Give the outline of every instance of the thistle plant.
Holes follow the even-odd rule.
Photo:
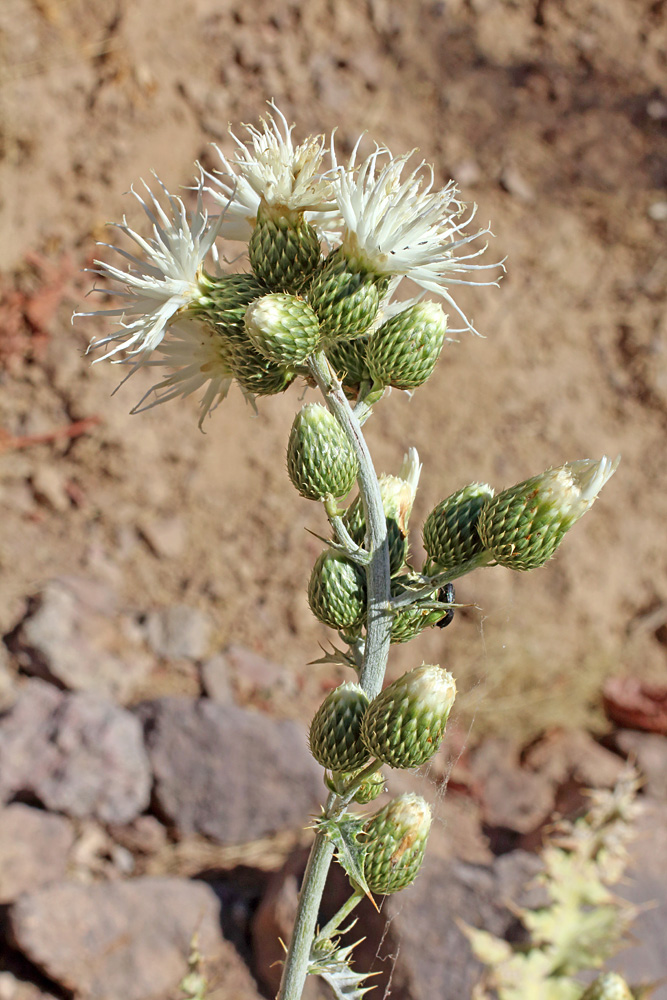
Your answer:
[[[476,209],[467,210],[453,181],[438,189],[432,168],[377,144],[364,159],[359,140],[347,161],[341,163],[333,141],[317,135],[298,144],[284,115],[273,105],[259,127],[249,126],[229,158],[218,150],[219,168],[198,172],[189,208],[159,183],[133,193],[150,222],[150,235],[144,238],[124,221],[118,227],[137,249],[120,249],[125,271],[102,259],[95,263],[111,307],[87,315],[112,317],[116,328],[93,344],[105,357],[129,366],[128,377],[144,366],[160,369],[161,376],[133,411],[199,392],[200,426],[236,384],[249,402],[285,391],[298,378],[318,392],[320,401],[308,401],[297,411],[287,444],[287,474],[299,494],[322,505],[331,532],[311,574],[307,595],[315,618],[337,631],[341,645],[324,657],[349,669],[350,679],[328,695],[311,723],[309,742],[328,789],[303,882],[294,930],[285,959],[279,1000],[299,1000],[308,973],[324,977],[338,997],[358,1000],[370,987],[352,965],[352,946],[340,943],[344,923],[364,895],[393,893],[412,883],[421,866],[431,821],[430,806],[418,796],[401,796],[371,814],[355,812],[351,803],[369,804],[384,790],[383,767],[411,769],[429,760],[438,749],[456,695],[455,677],[440,665],[418,665],[382,690],[390,645],[449,622],[455,601],[451,582],[478,567],[500,564],[525,571],[550,559],[566,531],[587,510],[617,465],[607,459],[573,462],[497,494],[490,486],[451,484],[457,490],[433,509],[423,529],[427,560],[420,569],[410,561],[408,525],[421,470],[417,451],[411,446],[398,473],[377,476],[362,428],[393,388],[413,392],[428,380],[451,333],[477,332],[453,296],[457,286],[469,280],[480,286],[496,285],[503,264],[481,261],[489,228],[471,228]],[[317,928],[320,901],[334,853],[350,877],[351,897],[325,927]],[[227,273],[219,262],[218,237],[246,241],[249,265],[245,273]],[[418,298],[402,301],[397,294],[405,277],[421,288]]]
[[[601,966],[621,945],[638,910],[635,906],[615,896],[609,887],[620,882],[627,864],[627,846],[633,835],[633,822],[639,807],[636,798],[639,782],[635,771],[627,768],[614,789],[590,792],[591,807],[587,814],[573,822],[563,821],[552,832],[542,852],[544,868],[538,880],[545,892],[547,902],[539,909],[518,909],[517,913],[526,929],[527,941],[511,944],[485,931],[463,926],[478,958],[488,966],[487,971],[473,995],[473,1000],[489,1000],[491,995],[501,1000],[631,1000],[635,996],[621,977],[614,973],[603,973],[587,990],[579,981],[578,974]]]

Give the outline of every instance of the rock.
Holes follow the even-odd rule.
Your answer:
[[[305,735],[301,727],[288,720],[275,720],[258,712],[214,703],[205,699],[162,698],[140,704],[138,713],[145,726],[146,742],[155,780],[155,801],[160,811],[180,833],[201,833],[222,843],[236,843],[257,838],[290,826],[303,826],[321,801],[324,791],[321,771],[308,752]]]
[[[558,785],[562,785],[569,780],[573,780],[588,788],[614,788],[625,768],[625,763],[621,757],[597,743],[593,737],[585,731],[574,730],[572,731],[555,731],[547,735],[527,751],[523,761],[524,767],[540,773]]]
[[[219,652],[202,664],[201,671],[202,684],[206,695],[214,701],[223,704],[231,704],[234,700],[234,695],[231,684],[228,660]]]
[[[182,605],[177,605],[148,613],[142,626],[148,642],[155,655],[165,659],[202,659],[208,652],[212,635],[212,623],[208,615],[199,609]]]
[[[483,819],[490,827],[499,827],[525,834],[535,830],[549,815],[553,809],[555,800],[554,783],[547,776],[527,770],[520,765],[518,747],[510,741],[500,738],[488,739],[471,754],[470,768],[475,780],[480,783]]]
[[[46,506],[59,513],[64,513],[71,508],[71,502],[67,492],[67,480],[59,468],[42,464],[37,466],[30,478],[30,483],[35,499]]]
[[[117,843],[132,852],[142,854],[152,854],[161,850],[167,844],[167,832],[164,826],[152,815],[143,815],[137,817],[131,824],[110,827],[110,834]]]
[[[69,577],[51,581],[29,600],[27,614],[6,640],[23,672],[54,682],[70,690],[93,691],[122,700],[126,699],[146,677],[151,668],[151,661],[144,651],[140,635],[133,632],[134,624],[131,618],[117,614],[113,592],[97,581]]]
[[[18,803],[14,803],[0,810],[0,904],[10,903],[22,893],[31,891],[65,876],[69,852],[74,842],[74,832],[70,823],[64,818]]]
[[[0,1000],[56,1000],[53,994],[44,992],[36,984],[19,979],[11,971],[0,972]]]
[[[638,905],[640,912],[631,927],[631,938],[635,943],[621,951],[611,964],[622,973],[631,984],[659,981],[655,992],[650,993],[652,1000],[667,1000],[667,954],[665,948],[665,927],[667,923],[667,803],[649,802],[638,819],[636,826],[637,834],[629,849],[630,860],[626,876],[620,884],[613,887],[614,893]]]
[[[141,523],[140,528],[141,534],[151,550],[157,556],[163,558],[177,558],[183,553],[187,540],[187,528],[183,519],[177,516],[162,518],[145,518]]]
[[[33,794],[46,808],[75,817],[94,817],[105,823],[128,823],[147,807],[150,796],[151,778],[148,760],[143,746],[141,725],[133,714],[91,694],[66,694],[40,681],[34,680],[24,685],[16,705],[0,722],[0,802],[18,794]]]
[[[285,693],[293,693],[295,689],[294,676],[281,665],[260,655],[241,645],[230,644],[222,653],[235,688],[242,701],[255,700],[271,700],[272,696],[279,690]]]
[[[6,711],[14,704],[17,697],[17,687],[15,679],[9,667],[9,659],[5,645],[0,641],[0,713]]]
[[[648,795],[661,800],[667,800],[667,739],[664,735],[627,730],[622,730],[616,734],[615,742],[621,752],[627,756],[631,761],[635,761],[638,768],[646,782],[644,788]]]
[[[535,194],[532,187],[523,175],[515,167],[509,166],[503,169],[500,175],[499,180],[502,187],[512,196],[525,203],[529,203],[535,200]]]
[[[63,882],[21,898],[10,910],[9,925],[13,942],[30,960],[64,988],[93,1000],[161,1000],[176,989],[185,975],[194,938],[206,965],[224,974],[234,1000],[258,1000],[252,979],[232,946],[224,940],[220,928],[220,908],[215,893],[204,883],[174,878],[139,878],[128,881],[84,886]]]

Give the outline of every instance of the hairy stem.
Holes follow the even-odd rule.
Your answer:
[[[308,358],[308,367],[323,395],[327,405],[342,427],[356,454],[359,465],[358,483],[367,526],[366,548],[370,558],[366,566],[367,582],[367,619],[364,652],[359,678],[361,685],[371,700],[380,692],[386,667],[391,633],[391,616],[389,610],[390,586],[390,567],[385,515],[376,472],[359,422],[323,352],[319,351]],[[320,903],[334,851],[333,843],[320,832],[315,839],[302,885],[293,934],[285,962],[281,984],[277,1000],[301,1000]],[[325,812],[328,818],[344,807],[339,796],[330,796]]]

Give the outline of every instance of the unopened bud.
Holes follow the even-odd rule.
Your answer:
[[[406,888],[414,881],[421,867],[432,820],[430,807],[423,798],[413,793],[408,793],[396,798],[369,820],[359,838],[364,848],[364,874],[369,890],[379,894],[391,894]]]
[[[385,779],[381,772],[375,772],[361,782],[354,796],[354,801],[360,804],[367,804],[375,799],[385,791]]]
[[[289,440],[287,454],[287,466],[289,477],[299,493],[306,498],[316,500],[344,497],[352,489],[358,473],[358,462],[345,434],[333,414],[321,404],[313,403],[304,405],[294,419]]]
[[[297,365],[303,362],[316,348],[320,338],[320,333],[317,318],[312,310],[305,301],[287,293],[271,293],[253,301],[246,311],[245,318],[246,330],[250,339],[259,352],[271,361],[281,365]]]
[[[402,643],[409,641],[426,629],[439,624],[448,609],[442,606],[438,607],[432,607],[435,602],[440,603],[438,590],[432,592],[428,597],[420,599],[411,604],[399,607],[393,614],[391,630],[391,644]],[[409,573],[397,577],[391,582],[391,598],[398,598],[419,586],[419,581],[414,579]]]
[[[439,357],[444,342],[447,320],[440,304],[432,301],[420,301],[388,319],[370,336],[367,355],[368,367],[375,381],[383,385],[405,390],[411,390],[423,385],[432,373]]]
[[[498,494],[484,505],[477,524],[480,539],[498,564],[517,570],[528,570],[542,566],[552,556],[568,530],[593,504],[600,490],[617,468],[620,457],[614,460],[604,457],[600,461],[586,460],[571,462],[525,481]]]
[[[232,343],[247,342],[244,323],[245,312],[249,304],[266,293],[267,287],[252,274],[236,274],[213,276],[203,274],[199,279],[199,285],[205,292],[198,299],[193,309],[194,314],[210,323],[225,337]]]
[[[369,704],[368,697],[359,685],[347,682],[329,693],[316,713],[310,726],[309,744],[312,755],[323,767],[335,772],[342,772],[358,770],[371,758],[361,739],[360,733],[362,718]]]
[[[248,249],[251,266],[258,279],[264,282],[269,289],[279,291],[298,291],[320,262],[320,241],[316,231],[303,217],[301,212],[275,206],[261,205],[257,215],[257,223],[251,237]]]
[[[361,736],[372,756],[393,767],[407,769],[413,768],[425,763],[435,754],[441,742],[456,693],[456,686],[452,674],[436,665],[423,665],[410,671],[391,684],[372,701],[364,717]]]
[[[340,379],[347,393],[357,394],[362,382],[370,382],[371,378],[366,358],[369,336],[365,335],[351,340],[339,340],[331,342],[326,349],[326,355],[333,369]]]
[[[428,515],[423,528],[424,547],[429,557],[440,571],[461,575],[484,559],[484,547],[477,530],[477,523],[483,506],[495,493],[488,484],[472,483],[441,501]]]
[[[378,480],[386,519],[390,561],[390,570],[392,575],[396,573],[403,567],[408,555],[408,522],[415,499],[421,468],[416,448],[410,448],[398,476],[382,475]],[[343,521],[354,542],[363,546],[366,533],[366,522],[361,497],[358,496],[343,515]]]
[[[230,349],[231,366],[234,376],[245,394],[249,396],[269,396],[285,391],[297,376],[293,370],[269,360],[257,351],[244,332],[243,339],[240,337],[232,339]]]
[[[308,591],[309,605],[316,618],[323,623],[335,629],[345,631],[356,628],[363,624],[366,616],[366,574],[361,568],[342,555],[328,549],[319,556],[311,574]]]
[[[612,972],[608,972],[601,975],[591,984],[581,997],[581,1000],[633,1000],[633,994],[628,985],[622,977],[616,973]]]
[[[381,296],[386,286],[386,280],[358,266],[339,252],[334,251],[314,276],[308,291],[308,300],[319,320],[323,338],[331,341],[355,338],[365,333],[371,325],[378,311]]]

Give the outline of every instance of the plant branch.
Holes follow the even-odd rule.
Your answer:
[[[359,676],[360,684],[371,700],[381,691],[389,651],[392,617],[389,609],[390,587],[390,567],[385,514],[377,476],[361,425],[323,351],[318,351],[307,360],[308,368],[324,397],[326,403],[344,431],[356,455],[359,464],[358,483],[367,526],[366,549],[370,558],[366,566],[367,584],[367,616],[365,645]],[[283,971],[283,975],[277,1000],[301,1000],[309,963],[319,908],[334,850],[333,842],[322,832],[317,832],[302,884],[295,924]],[[348,788],[343,797],[329,796],[325,813],[328,817],[339,814],[355,792]],[[375,770],[381,765],[377,762],[370,770]]]

